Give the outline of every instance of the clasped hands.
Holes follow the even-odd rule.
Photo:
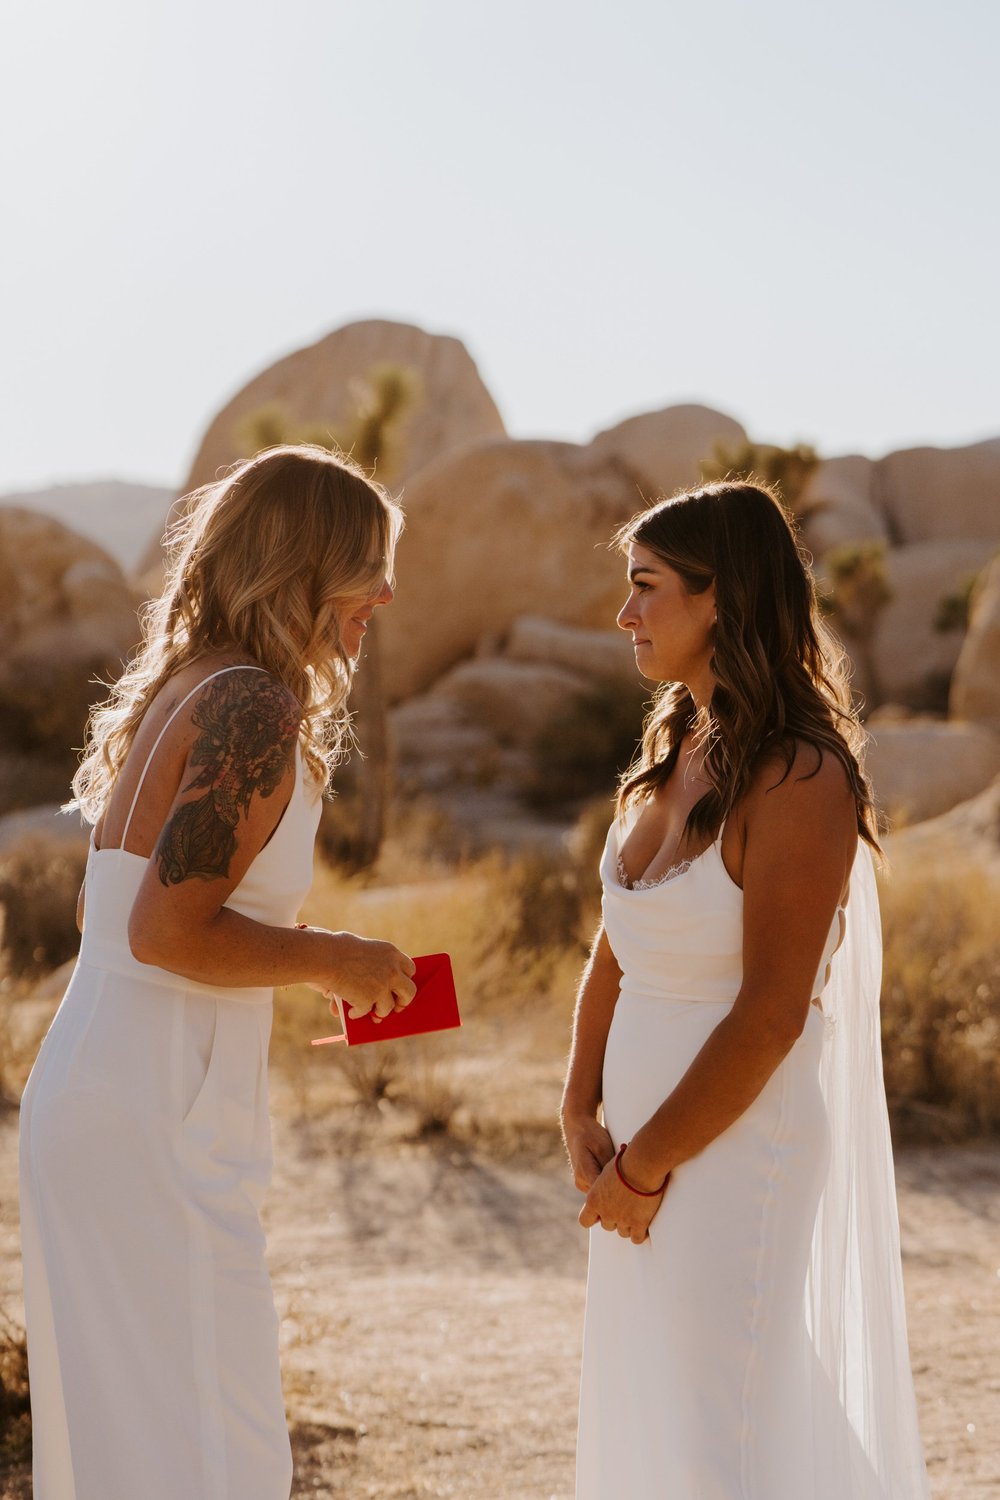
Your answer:
[[[638,1244],[648,1239],[648,1229],[662,1202],[663,1193],[648,1198],[633,1192],[621,1181],[615,1166],[615,1148],[609,1133],[593,1116],[564,1120],[564,1134],[577,1188],[587,1196],[579,1217],[580,1224],[587,1229],[596,1225]]]

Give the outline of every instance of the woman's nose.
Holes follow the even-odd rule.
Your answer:
[[[375,602],[378,606],[388,604],[394,599],[394,591],[387,577],[383,582],[382,588],[376,598]]]
[[[622,607],[617,616],[617,626],[625,630],[631,629],[635,619],[634,613],[632,609],[633,601],[631,594]]]

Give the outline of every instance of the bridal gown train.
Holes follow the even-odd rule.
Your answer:
[[[122,848],[96,850],[92,844],[86,876],[86,919],[79,960],[29,1078],[21,1110],[21,1197],[24,1282],[32,1402],[35,1500],[288,1500],[291,1464],[278,1365],[278,1330],[257,1207],[271,1172],[266,1070],[272,1001],[271,989],[211,987],[135,961],[127,943],[128,916],[149,861]],[[313,845],[321,802],[309,794],[301,753],[297,751],[294,791],[277,828],[226,905],[265,924],[292,925],[311,882]],[[129,812],[122,844],[150,761],[154,745]]]
[[[869,850],[860,844],[846,907],[835,915],[820,968],[804,1032],[749,1109],[703,1151],[676,1169],[646,1242],[638,1246],[597,1226],[591,1232],[577,1463],[577,1500],[926,1500],[928,1494],[907,1351],[894,1188],[878,1038],[878,987],[881,955],[874,876]],[[719,838],[704,854],[657,883],[628,888],[621,879],[619,850],[638,812],[634,808],[610,830],[601,864],[605,928],[623,976],[606,1050],[603,1080],[605,1122],[616,1148],[631,1137],[670,1093],[738,994],[742,971],[742,894],[723,866]]]

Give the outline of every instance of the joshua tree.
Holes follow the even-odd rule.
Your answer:
[[[853,654],[862,671],[870,708],[881,700],[881,688],[874,653],[874,639],[880,612],[893,596],[886,569],[886,544],[881,540],[873,539],[831,548],[822,561],[829,585],[822,595],[823,607],[837,630],[853,647]]]
[[[419,378],[413,369],[385,363],[374,367],[349,385],[353,406],[346,423],[337,428],[317,422],[295,424],[281,405],[264,406],[245,419],[239,430],[239,442],[246,455],[282,442],[307,442],[349,454],[361,467],[376,474],[381,482],[390,482],[399,472],[406,421],[419,394]],[[379,620],[373,616],[366,632],[364,669],[356,676],[350,702],[359,752],[338,774],[338,797],[330,814],[324,816],[320,835],[326,849],[340,861],[356,869],[368,868],[376,859],[384,837],[389,785],[389,739],[379,644]]]
[[[819,506],[802,507],[802,497],[809,479],[820,461],[811,445],[799,444],[792,449],[746,441],[732,450],[721,444],[716,444],[711,458],[701,461],[702,480],[709,481],[725,479],[761,479],[775,487],[786,509],[800,521],[806,520]]]

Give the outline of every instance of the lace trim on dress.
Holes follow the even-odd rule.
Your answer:
[[[694,863],[694,858],[687,859],[672,866],[660,876],[647,880],[642,878],[630,883],[620,854],[617,860],[617,876],[619,883],[624,889],[633,890],[642,890],[651,889],[666,883],[680,875],[686,873]]]

